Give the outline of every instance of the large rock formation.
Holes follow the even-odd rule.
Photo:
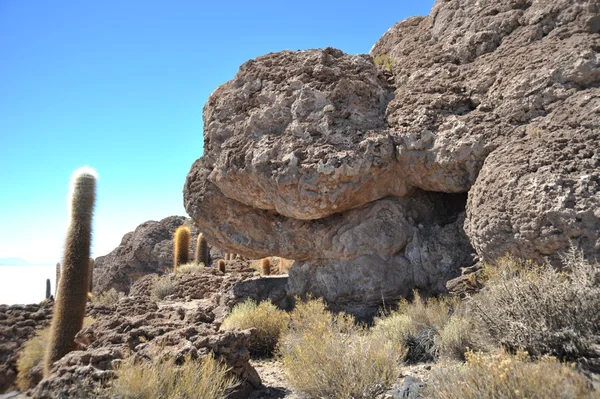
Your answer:
[[[553,258],[573,241],[588,257],[600,254],[600,151],[597,138],[600,130],[600,8],[596,1],[470,0],[439,0],[429,16],[411,18],[395,25],[376,43],[369,55],[352,56],[335,49],[272,53],[244,63],[234,79],[216,89],[204,107],[204,154],[190,169],[183,192],[187,212],[215,245],[252,258],[274,255],[297,260],[289,275],[288,292],[294,294],[312,293],[324,296],[335,307],[362,315],[372,312],[382,300],[391,301],[417,288],[432,293],[443,291],[447,280],[460,274],[460,268],[473,263],[473,247],[482,260],[493,260],[508,252],[535,259]]]

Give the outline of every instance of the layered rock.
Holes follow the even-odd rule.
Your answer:
[[[190,261],[194,259],[196,241],[199,231],[193,225],[190,219],[182,216],[172,216],[158,221],[148,221],[138,226],[135,230],[124,235],[119,246],[105,256],[98,257],[95,261],[94,284],[94,293],[100,293],[113,288],[120,292],[128,293],[131,286],[138,279],[148,274],[165,272],[173,267],[173,236],[176,229],[182,225],[187,225],[192,231],[190,242]],[[210,246],[210,252],[211,266],[220,258],[224,258],[224,253],[217,248]]]
[[[408,19],[395,25],[375,44],[370,55],[351,56],[335,49],[272,53],[244,63],[234,78],[214,91],[204,109],[204,155],[191,168],[184,189],[185,209],[214,244],[249,257],[280,256],[297,260],[290,273],[288,288],[291,293],[311,292],[325,297],[336,307],[358,313],[372,311],[382,299],[390,302],[416,287],[430,293],[445,291],[445,282],[475,261],[471,242],[481,260],[494,260],[507,252],[537,259],[553,258],[572,241],[590,258],[598,254],[598,127],[600,12],[597,2],[510,0],[437,1],[429,16]],[[534,188],[545,184],[553,186],[546,189]]]

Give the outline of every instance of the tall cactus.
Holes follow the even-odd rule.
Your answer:
[[[51,295],[51,284],[50,279],[46,279],[46,288],[45,299],[49,299]]]
[[[174,264],[173,262],[174,273],[177,273],[177,266],[185,264],[189,262],[189,256],[190,238],[191,234],[190,229],[186,226],[182,225],[177,228],[175,232],[174,239]]]
[[[44,376],[48,377],[54,362],[76,348],[74,340],[76,334],[82,328],[89,285],[88,277],[92,227],[92,219],[95,200],[96,180],[97,173],[92,169],[87,167],[79,169],[73,173],[71,181],[70,201],[70,223],[66,239],[58,291],[53,313],[49,342],[44,363]]]
[[[208,246],[207,242],[202,233],[198,235],[195,256],[195,262],[198,266],[198,264],[203,263],[205,267],[209,267],[209,259]]]

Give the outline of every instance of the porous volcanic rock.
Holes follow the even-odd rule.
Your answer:
[[[214,300],[201,303],[191,302],[156,303],[143,296],[121,298],[117,303],[95,306],[90,311],[95,320],[93,324],[81,330],[75,338],[81,349],[69,353],[53,365],[51,374],[40,382],[32,392],[34,398],[74,397],[105,398],[107,394],[106,390],[115,376],[114,368],[123,360],[132,356],[139,361],[174,359],[180,364],[189,356],[195,359],[213,353],[217,359],[221,359],[241,381],[232,397],[243,398],[262,384],[257,372],[249,363],[250,356],[247,348],[253,332],[249,331],[218,332],[218,324],[212,323],[214,316],[210,313],[218,305]]]
[[[494,260],[508,253],[526,258],[556,260],[572,241],[590,259],[600,255],[598,204],[600,200],[600,186],[598,182],[600,147],[597,134],[600,129],[600,4],[595,1],[551,1],[507,0],[465,1],[437,1],[428,17],[413,18],[397,23],[378,41],[371,51],[372,56],[391,59],[391,73],[397,91],[387,110],[388,129],[397,146],[398,158],[410,183],[424,190],[469,192],[466,232],[482,260]]]
[[[572,240],[589,258],[598,255],[598,140],[600,65],[600,8],[596,1],[470,0],[438,0],[429,16],[411,18],[395,24],[374,46],[369,55],[352,56],[335,49],[272,53],[244,63],[234,78],[214,91],[204,108],[204,155],[192,166],[183,189],[186,211],[215,245],[249,257],[279,256],[296,260],[289,277],[289,293],[309,292],[326,297],[334,307],[359,313],[371,311],[383,300],[391,301],[416,288],[432,293],[445,291],[445,283],[474,261],[474,249],[481,260],[492,260],[509,252],[537,259],[556,257]],[[545,184],[556,184],[551,193],[522,193]]]
[[[128,293],[133,283],[138,279],[148,274],[155,273],[164,273],[173,266],[173,236],[176,229],[182,225],[187,225],[192,231],[190,242],[190,262],[194,259],[196,240],[199,233],[198,229],[194,227],[190,219],[182,216],[171,216],[158,221],[148,221],[138,226],[135,230],[124,235],[119,246],[107,255],[98,257],[95,261],[94,284],[94,293],[100,293],[113,288],[120,292]],[[222,251],[209,245],[211,265],[225,255]]]
[[[22,348],[23,344],[35,335],[36,331],[48,326],[51,320],[52,314],[53,301],[44,301],[40,304],[20,305],[0,305],[0,393],[4,392],[13,387],[17,374],[17,361],[19,356],[19,352]]]

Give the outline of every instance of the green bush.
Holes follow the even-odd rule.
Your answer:
[[[238,328],[239,329],[245,329],[252,328],[256,329],[255,334],[253,335],[250,348],[248,348],[253,356],[272,355],[281,335],[287,328],[289,321],[289,317],[287,313],[279,309],[267,300],[259,304],[249,299],[244,302],[237,304],[232,310],[231,314],[224,319],[221,328],[227,330]]]
[[[599,397],[584,376],[576,372],[573,368],[558,362],[556,358],[544,357],[537,361],[532,361],[525,352],[518,352],[516,356],[512,356],[505,353],[487,354],[468,352],[466,356],[466,363],[452,368],[435,370],[426,388],[425,397],[435,399],[494,399],[498,398],[509,399],[569,399],[576,398],[581,399]]]
[[[325,398],[371,398],[391,386],[397,375],[397,365],[403,354],[402,347],[371,333],[365,327],[356,325],[353,318],[347,315],[334,315],[327,311],[323,302],[319,300],[311,300],[305,303],[298,303],[296,309],[292,312],[290,327],[280,342],[281,361],[289,382],[295,389],[312,397]]]

